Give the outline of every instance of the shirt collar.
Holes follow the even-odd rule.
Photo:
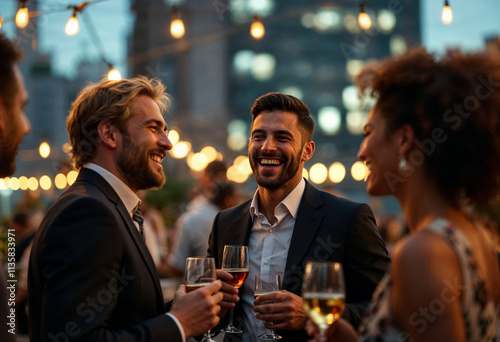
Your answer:
[[[137,194],[132,191],[126,184],[115,175],[106,169],[96,164],[92,163],[87,163],[82,167],[92,170],[96,172],[106,180],[111,186],[117,194],[124,205],[126,209],[132,216],[136,207],[141,202]]]
[[[305,189],[305,181],[303,177],[298,185],[276,206],[279,207],[284,205],[291,214],[293,218],[296,218],[301,199]],[[259,213],[258,204],[258,188],[253,197],[250,208],[250,213],[252,221],[254,220],[255,216]]]

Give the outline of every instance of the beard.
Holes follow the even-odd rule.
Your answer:
[[[157,189],[162,187],[167,180],[162,168],[160,173],[155,173],[150,166],[150,151],[148,151],[132,141],[127,133],[123,133],[123,145],[117,157],[117,165],[120,172],[125,179],[127,183],[131,188],[136,190]]]
[[[276,190],[295,177],[299,169],[303,149],[295,156],[293,156],[289,159],[281,153],[266,153],[262,151],[257,151],[254,155],[249,158],[251,167],[256,181],[259,186],[271,190]],[[277,157],[283,160],[283,164],[280,165],[281,169],[277,175],[273,176],[265,172],[259,172],[258,166],[259,166],[259,157]]]
[[[0,152],[0,160],[2,161],[0,164],[0,178],[11,176],[13,175],[16,169],[16,157],[18,153],[19,146],[21,142],[21,139],[16,139],[14,134],[10,134],[4,138],[1,142],[2,149],[1,147]]]

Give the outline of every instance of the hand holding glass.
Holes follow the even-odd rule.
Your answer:
[[[225,245],[224,247],[222,263],[222,270],[229,273],[233,276],[233,282],[230,284],[239,289],[244,283],[248,276],[249,271],[248,246],[230,245]],[[230,320],[228,326],[222,330],[228,333],[242,333],[242,331],[234,326],[233,321],[234,308],[230,308]]]
[[[254,297],[255,299],[260,296],[274,292],[280,292],[281,286],[280,275],[274,274],[257,274],[255,277],[255,288]],[[281,336],[276,334],[273,330],[269,329],[266,333],[257,337],[262,340],[277,340],[282,338]],[[260,305],[265,304],[269,304],[272,302],[261,302]]]
[[[318,326],[320,334],[320,339],[323,340],[328,327],[341,316],[345,303],[345,291],[344,278],[341,264],[333,262],[308,262],[306,265],[302,289],[302,293],[304,308],[311,320]]]
[[[186,292],[191,292],[195,290],[208,285],[212,282],[216,280],[216,271],[214,258],[196,257],[191,257],[186,259],[185,272],[185,278]],[[217,342],[210,337],[210,330],[203,336],[202,342]]]

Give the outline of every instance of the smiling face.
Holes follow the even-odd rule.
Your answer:
[[[255,179],[259,186],[271,190],[275,190],[284,187],[290,191],[300,182],[302,175],[303,163],[309,159],[312,155],[314,150],[314,143],[311,141],[303,143],[302,140],[303,136],[298,124],[297,116],[293,113],[278,111],[264,111],[256,117],[252,124],[252,130],[248,150],[250,163]]]
[[[369,174],[367,178],[367,193],[374,196],[380,196],[392,194],[389,184],[387,180],[388,175],[399,175],[398,170],[398,146],[394,141],[393,136],[386,135],[386,120],[378,114],[375,108],[370,111],[366,125],[364,128],[364,139],[360,147],[358,154],[358,158],[364,162],[369,170]]]
[[[140,96],[132,101],[131,106],[132,116],[129,120],[125,130],[126,132],[121,133],[121,145],[119,149],[116,163],[119,171],[125,181],[134,192],[142,189],[159,188],[164,185],[166,178],[161,163],[167,152],[173,147],[167,136],[167,126],[156,103],[150,97],[144,96]]]

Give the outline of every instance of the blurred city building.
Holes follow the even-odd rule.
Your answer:
[[[352,198],[366,201],[365,184],[351,177],[351,167],[355,161],[370,103],[361,103],[356,89],[352,83],[352,78],[367,62],[403,53],[408,47],[420,45],[420,1],[402,2],[369,2],[365,9],[372,19],[372,28],[364,32],[358,25],[359,1],[347,0],[342,1],[232,0],[141,0],[130,3],[136,18],[129,46],[129,66],[131,74],[147,74],[161,78],[166,83],[174,103],[168,122],[188,137],[195,151],[210,143],[227,156],[245,155],[250,127],[250,108],[256,98],[265,93],[273,91],[285,92],[298,97],[308,104],[317,122],[315,138],[317,148],[314,158],[305,166],[309,168],[316,163],[322,163],[328,168],[334,161],[344,164],[346,175],[339,184],[333,184],[329,179],[319,187],[332,187]],[[170,33],[170,20],[166,20],[174,7],[185,24],[186,32],[182,38],[176,40]],[[254,39],[249,32],[254,16],[259,16],[265,28],[263,39]]]
[[[310,172],[312,166],[323,173],[335,161],[340,170],[334,183],[325,176],[310,175],[318,187],[341,193],[355,200],[367,201],[364,182],[352,178],[351,168],[355,161],[370,103],[360,103],[352,78],[366,63],[403,52],[409,47],[420,45],[420,1],[368,2],[365,8],[372,21],[372,28],[364,32],[358,25],[359,0],[335,1],[235,0],[130,0],[130,14],[133,19],[128,39],[127,71],[122,73],[129,78],[138,74],[160,78],[167,86],[167,92],[172,95],[172,107],[167,116],[168,128],[178,130],[181,139],[190,142],[192,152],[196,152],[209,144],[222,154],[228,166],[238,156],[245,156],[250,128],[250,108],[256,98],[269,91],[278,91],[295,95],[308,104],[317,122],[315,138],[317,148],[314,158],[305,165]],[[17,30],[17,40],[25,55],[22,70],[31,100],[26,110],[32,124],[32,133],[25,138],[20,148],[16,177],[25,176],[40,179],[44,174],[53,180],[51,187],[44,191],[45,197],[54,198],[62,191],[54,185],[54,177],[60,172],[66,174],[69,170],[65,118],[77,93],[87,81],[97,81],[107,70],[107,63],[83,56],[72,80],[53,73],[54,61],[50,53],[40,53],[37,48],[38,30],[43,30],[50,19],[33,17],[26,28]],[[179,160],[168,157],[165,162],[169,179],[185,178],[193,174],[185,159]],[[5,191],[1,192],[0,209],[2,215],[9,213],[23,191]],[[169,32],[173,9],[184,22],[185,35],[177,40]],[[250,26],[256,15],[260,17],[265,29],[264,38],[256,39],[250,35]],[[49,157],[41,159],[38,147],[45,141],[51,148]],[[242,187],[255,189],[251,174]],[[37,10],[37,2],[28,1],[28,7],[33,13]],[[383,211],[388,205],[384,203],[373,203]]]

